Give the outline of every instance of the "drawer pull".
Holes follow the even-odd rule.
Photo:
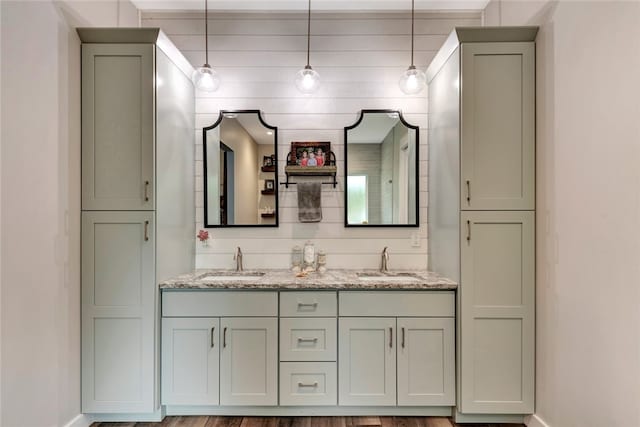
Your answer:
[[[402,348],[405,348],[405,329],[403,326],[401,330],[402,332],[402,340],[401,342]]]
[[[148,191],[150,182],[149,181],[145,181],[144,186],[144,201],[147,202],[149,201],[149,196]]]
[[[318,341],[318,337],[310,338],[299,337],[297,338],[298,342],[316,342]]]
[[[306,303],[298,302],[298,307],[302,308],[303,307],[317,307],[318,303],[317,302],[311,303]]]
[[[389,347],[392,348],[393,348],[393,329],[391,326],[389,329],[390,336],[389,341]]]
[[[223,332],[223,348],[226,348],[226,339],[227,327],[224,327]]]
[[[318,382],[310,383],[306,383],[298,382],[298,387],[314,387],[312,388],[318,387]]]
[[[149,230],[148,232],[149,225],[149,221],[147,220],[145,221],[144,222],[144,241],[149,241]]]
[[[215,327],[212,327],[211,330],[210,338],[211,342],[211,348],[215,347],[214,346],[214,335]]]

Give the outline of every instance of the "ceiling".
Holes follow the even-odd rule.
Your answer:
[[[252,114],[238,114],[236,119],[241,125],[251,136],[257,144],[266,145],[273,145],[275,136],[274,134],[269,135],[267,132],[272,131],[269,129],[264,127],[256,114],[250,113]]]
[[[411,10],[411,0],[314,0],[311,6],[313,11],[342,11],[363,12],[402,11]],[[209,10],[220,11],[307,11],[307,2],[302,0],[209,0],[208,4]],[[419,11],[433,11],[456,10],[479,11],[484,9],[489,0],[415,0],[415,8]],[[136,7],[143,11],[199,11],[204,9],[204,0],[131,0]]]
[[[384,113],[373,113],[371,114],[366,114],[357,127],[348,131],[348,143],[370,144],[381,143],[385,138],[393,126],[395,126],[399,121],[398,117]]]

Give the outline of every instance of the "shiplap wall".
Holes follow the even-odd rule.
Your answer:
[[[203,221],[202,164],[201,128],[214,122],[220,109],[260,109],[268,123],[278,127],[279,180],[284,181],[284,163],[291,141],[330,141],[337,158],[339,185],[337,189],[324,185],[322,194],[323,222],[303,225],[297,221],[297,198],[295,186],[286,189],[280,185],[280,227],[263,229],[250,228],[210,229],[210,247],[197,246],[196,268],[231,268],[235,266],[232,256],[235,247],[240,246],[244,253],[245,268],[284,268],[289,267],[291,248],[310,240],[327,252],[329,268],[378,268],[382,247],[388,246],[391,254],[390,267],[412,269],[427,268],[427,91],[415,96],[404,95],[398,88],[398,79],[410,62],[410,13],[313,13],[311,27],[311,65],[320,73],[322,85],[315,95],[300,95],[293,83],[295,73],[306,64],[306,15],[274,13],[212,13],[209,17],[209,62],[220,74],[222,82],[219,90],[212,94],[198,94],[196,101],[196,224],[201,229]],[[343,128],[355,122],[361,109],[389,108],[402,110],[407,121],[420,126],[420,228],[344,228],[344,195]],[[141,24],[146,27],[160,27],[196,67],[205,62],[203,14],[191,13],[144,13]],[[480,25],[480,13],[456,12],[452,13],[416,13],[415,64],[424,71],[454,26]],[[411,246],[411,237],[416,232],[420,238],[420,247]]]

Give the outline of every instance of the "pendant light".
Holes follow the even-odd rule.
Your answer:
[[[295,83],[298,90],[303,93],[308,94],[314,93],[320,87],[320,76],[310,65],[310,29],[311,7],[311,0],[308,1],[308,22],[307,45],[307,65],[296,74]]]
[[[400,88],[405,94],[410,95],[421,93],[426,83],[426,76],[424,72],[416,68],[414,64],[414,14],[415,10],[414,3],[415,0],[412,0],[411,29],[411,64],[407,70],[402,75],[399,81]]]
[[[195,69],[192,75],[192,80],[196,88],[201,91],[210,92],[216,91],[220,85],[220,79],[217,72],[209,65],[208,60],[208,0],[205,0],[205,64],[202,66]]]

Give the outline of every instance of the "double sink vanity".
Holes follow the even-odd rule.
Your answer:
[[[260,407],[260,413],[281,414],[309,413],[330,415],[374,413],[384,406],[384,412],[411,415],[449,415],[455,402],[455,282],[429,272],[394,272],[330,270],[321,276],[313,273],[301,279],[289,270],[243,271],[207,270],[181,276],[161,283],[162,297],[162,403],[170,414],[211,413],[247,413],[247,407]]]
[[[331,141],[282,141],[275,126],[266,124],[260,110],[221,110],[217,120],[196,137],[196,96],[190,77],[194,68],[159,29],[77,29],[82,43],[82,365],[82,411],[97,421],[160,421],[166,415],[454,415],[456,422],[520,422],[534,411],[535,281],[535,27],[455,28],[429,67],[428,129],[408,124],[399,110],[361,110],[355,124],[344,127],[344,138]],[[290,269],[304,240],[323,248],[304,262],[323,271],[298,278]],[[246,245],[254,266],[276,266],[258,271],[198,269],[204,267],[230,267],[235,244]],[[385,244],[406,271],[386,271],[388,252],[383,250],[382,270],[342,270],[335,267],[379,267],[375,245]],[[196,225],[214,229],[211,247],[205,250],[196,239]],[[193,141],[202,141],[202,156],[196,158]],[[333,206],[321,206],[330,196]]]

